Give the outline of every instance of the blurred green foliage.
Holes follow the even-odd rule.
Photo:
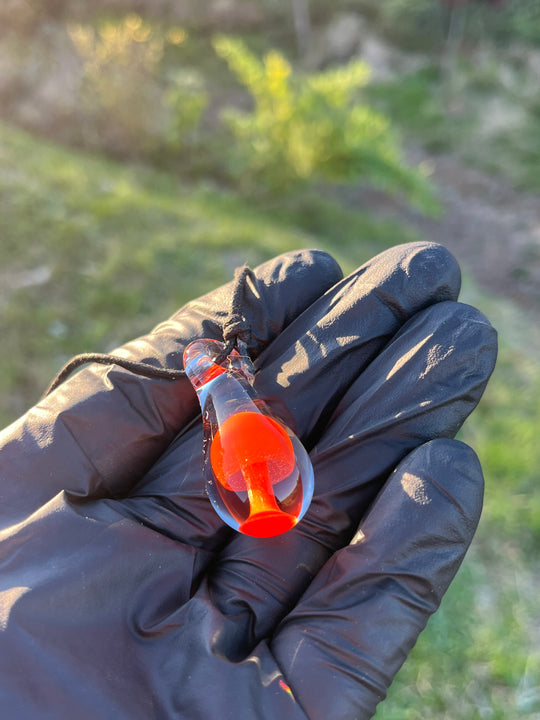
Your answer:
[[[429,185],[421,173],[406,166],[387,117],[360,102],[358,92],[367,82],[370,70],[361,60],[314,74],[297,74],[282,54],[274,50],[269,52],[261,61],[239,40],[222,36],[215,39],[213,46],[252,97],[254,106],[252,112],[229,112],[226,118],[236,138],[234,174],[240,187],[263,189],[281,195],[290,193],[293,187],[312,181],[342,182],[361,179],[392,193],[402,193],[425,209],[434,209],[435,201]]]
[[[198,148],[201,144],[199,132],[203,113],[208,105],[209,98],[202,75],[191,69],[180,69],[172,74],[170,86],[165,95],[164,102],[170,110],[168,125],[165,138],[165,144],[176,152],[181,152],[188,148]]]
[[[193,297],[230,278],[235,267],[245,262],[255,265],[276,254],[298,247],[331,245],[339,260],[353,262],[390,244],[400,231],[394,223],[378,223],[361,212],[342,212],[334,201],[315,198],[304,197],[300,204],[258,211],[231,193],[206,186],[190,187],[174,176],[148,168],[121,165],[94,155],[77,154],[0,124],[0,247],[3,262],[0,271],[0,329],[4,350],[0,362],[0,389],[3,398],[0,421],[7,423],[36,401],[52,376],[72,354],[96,349],[107,350],[147,330]],[[339,243],[333,239],[337,220],[342,222]],[[358,247],[358,237],[371,238],[364,246]]]
[[[90,147],[100,143],[120,156],[148,158],[171,169],[176,159],[177,171],[185,176],[221,177],[244,192],[284,196],[296,188],[320,181],[342,182],[361,179],[392,193],[401,194],[427,211],[437,208],[425,176],[406,165],[388,118],[361,102],[359,91],[367,82],[370,70],[362,61],[316,74],[296,72],[282,53],[272,49],[260,60],[242,41],[226,36],[215,37],[212,46],[236,77],[253,107],[251,113],[230,108],[223,116],[234,137],[233,142],[218,121],[207,126],[204,115],[211,101],[207,79],[193,67],[163,62],[167,47],[189,44],[187,32],[178,26],[168,28],[132,13],[123,18],[84,24],[69,23],[69,33],[84,66],[84,81],[81,92],[85,138]]]
[[[386,0],[382,2],[375,0],[342,0],[341,4],[350,9],[359,9],[368,14],[376,26],[387,36],[402,46],[412,50],[432,50],[439,51],[444,45],[452,31],[451,26],[456,23],[456,16],[460,15],[460,42],[469,47],[480,42],[494,42],[501,46],[513,41],[536,45],[540,44],[540,2],[536,0],[503,0],[498,3],[492,3],[473,0],[452,3],[445,0]]]
[[[83,110],[84,134],[87,144],[97,146],[102,145],[118,154],[131,156],[144,154],[156,143],[161,131],[159,117],[153,109],[161,103],[161,90],[159,84],[159,68],[166,38],[163,32],[133,12],[120,20],[106,19],[92,24],[68,23],[68,32],[83,64],[84,72],[80,95]]]
[[[400,127],[405,128],[407,135],[420,141],[427,150],[435,153],[448,151],[454,148],[472,127],[473,120],[468,113],[449,113],[446,107],[445,91],[442,85],[442,70],[437,64],[428,65],[398,78],[379,82],[366,89],[367,95],[372,104],[390,117]]]
[[[390,117],[406,138],[418,142],[433,154],[451,152],[462,157],[465,162],[482,170],[506,178],[517,188],[536,192],[540,190],[540,103],[531,88],[535,86],[535,70],[526,64],[527,52],[502,55],[491,48],[469,58],[460,58],[449,72],[437,61],[428,59],[422,67],[397,78],[372,83],[365,89],[366,97],[372,106]]]

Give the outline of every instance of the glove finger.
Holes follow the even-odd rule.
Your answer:
[[[298,434],[308,447],[312,446],[325,428],[332,413],[348,387],[408,319],[421,310],[435,303],[457,299],[460,288],[460,270],[454,258],[444,247],[433,243],[421,242],[396,246],[378,255],[335,286],[285,329],[258,359],[257,366],[263,369],[256,378],[256,389],[262,396],[275,397],[288,407],[295,421]]]
[[[304,439],[315,436],[322,421],[330,416],[346,389],[412,313],[448,297],[456,297],[459,291],[459,268],[447,249],[431,243],[414,243],[396,247],[378,256],[327,292],[284,330],[260,357],[256,385],[259,392],[288,406],[298,433]],[[222,522],[214,512],[205,493],[202,475],[202,435],[195,432],[181,436],[134,490],[125,507],[133,517],[192,544],[216,547],[225,535]]]
[[[236,629],[235,635],[225,631],[222,652],[233,657],[242,657],[263,637],[267,636],[283,615],[290,609],[331,554],[349,542],[364,514],[388,476],[404,456],[416,447],[435,438],[453,436],[480,399],[493,368],[496,354],[495,332],[484,317],[472,307],[446,301],[420,312],[404,327],[352,385],[337,409],[327,431],[312,453],[315,476],[315,495],[310,508],[299,525],[284,536],[263,541],[236,535],[223,551],[220,561],[213,566],[208,580],[214,602]]]
[[[422,446],[409,455],[392,475],[363,523],[356,539],[333,556],[317,576],[300,602],[279,627],[271,646],[279,665],[297,700],[311,720],[321,718],[369,720],[374,714],[376,705],[385,697],[387,689],[432,613],[437,609],[469,546],[480,516],[483,494],[483,479],[479,462],[471,449],[457,441],[440,439]]]
[[[122,495],[139,479],[168,445],[177,431],[198,413],[198,403],[189,381],[183,378],[173,383],[167,380],[142,378],[116,366],[107,368],[92,366],[81,371],[0,434],[0,489],[4,522],[13,522],[31,512],[64,488],[77,497]],[[252,331],[249,340],[249,352],[256,356],[300,313],[343,276],[331,256],[319,251],[299,251],[283,255],[260,266],[246,285],[242,305],[242,312]],[[219,339],[228,316],[234,284],[230,283],[185,306],[148,335],[125,345],[117,351],[118,355],[160,367],[181,369],[183,350],[192,339],[204,336]]]

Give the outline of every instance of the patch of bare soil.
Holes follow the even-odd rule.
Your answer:
[[[526,309],[535,311],[540,309],[540,198],[531,194],[519,193],[500,177],[493,177],[465,166],[455,156],[430,156],[421,150],[414,150],[408,156],[413,163],[428,162],[433,170],[431,177],[443,207],[441,217],[427,218],[383,194],[369,190],[355,191],[355,197],[349,199],[384,217],[389,217],[416,229],[427,239],[443,244],[455,255],[463,269],[470,272],[481,286],[495,294],[504,296]]]

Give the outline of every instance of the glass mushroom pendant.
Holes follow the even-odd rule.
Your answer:
[[[184,351],[184,364],[185,372],[197,393],[202,409],[204,436],[204,470],[208,494],[214,508],[224,521],[239,532],[256,537],[272,537],[290,530],[301,519],[310,503],[313,493],[313,470],[306,450],[295,435],[268,407],[256,394],[253,388],[253,369],[250,360],[233,351],[223,362],[218,361],[225,345],[217,341],[202,338],[192,343]]]

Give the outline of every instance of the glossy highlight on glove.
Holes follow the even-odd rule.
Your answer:
[[[295,526],[307,510],[313,494],[313,469],[306,450],[288,426],[273,414],[269,407],[257,396],[253,386],[253,368],[249,359],[234,351],[222,361],[224,344],[207,338],[191,342],[184,352],[184,366],[186,374],[197,393],[202,410],[204,437],[204,471],[208,494],[215,510],[227,524],[242,533],[257,537],[272,537],[283,533]]]

